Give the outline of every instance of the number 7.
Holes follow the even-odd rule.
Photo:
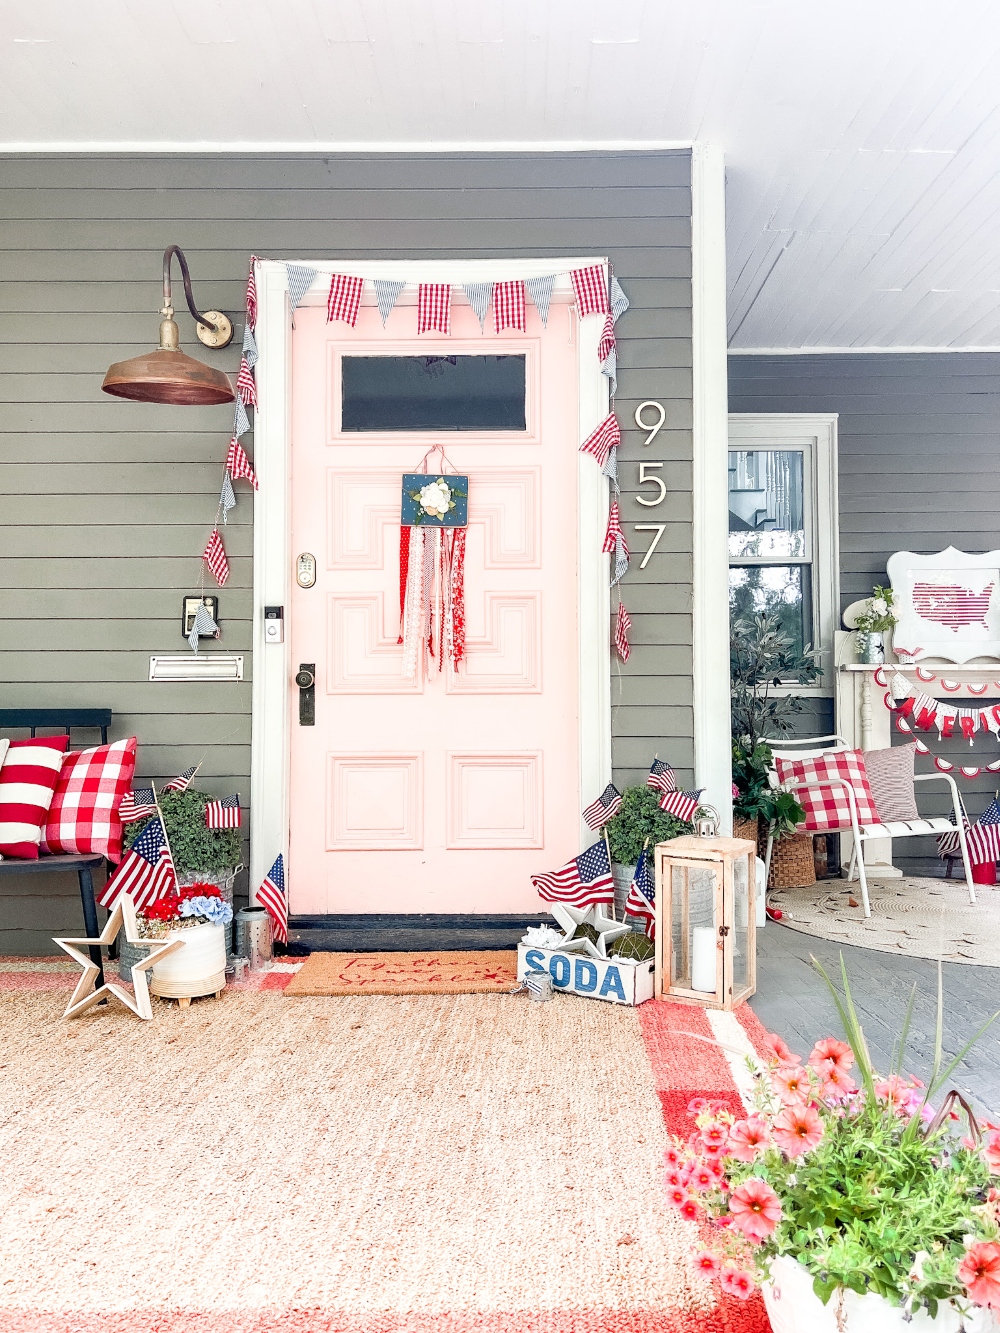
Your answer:
[[[640,570],[644,569],[655,551],[660,540],[665,530],[666,524],[635,524],[636,531],[650,531],[656,534],[652,540],[639,566]]]

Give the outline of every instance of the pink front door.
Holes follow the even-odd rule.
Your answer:
[[[289,886],[293,913],[517,913],[539,908],[529,874],[558,865],[579,851],[577,583],[577,355],[574,320],[567,306],[552,306],[547,331],[530,307],[527,333],[483,334],[470,306],[452,308],[452,336],[416,335],[416,308],[397,306],[384,329],[376,307],[362,307],[356,328],[325,321],[324,309],[299,309],[293,338],[292,557],[315,556],[315,585],[293,588],[290,621],[292,668],[315,663],[315,725],[301,725],[297,697],[292,708]],[[456,470],[470,476],[466,579],[467,655],[457,674],[420,667],[415,680],[404,678],[399,633],[399,533],[401,480],[439,442]],[[524,357],[524,429],[439,431],[362,429],[342,417],[343,358]],[[401,400],[392,406],[394,427],[409,409]]]

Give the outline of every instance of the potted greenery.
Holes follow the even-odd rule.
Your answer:
[[[855,617],[856,642],[859,663],[880,664],[885,661],[885,634],[891,631],[897,622],[893,610],[893,589],[876,585],[865,604],[866,609]]]
[[[660,793],[648,785],[627,787],[622,794],[622,803],[618,811],[606,826],[615,888],[616,915],[621,917],[638,860],[644,846],[668,840],[693,831],[694,826],[659,808]]]
[[[241,862],[241,840],[239,829],[212,830],[206,827],[205,807],[215,797],[189,788],[184,792],[164,791],[157,797],[159,809],[162,815],[179,885],[186,885],[199,881],[218,885],[227,901],[232,902],[234,880]],[[148,819],[126,825],[124,842],[127,850],[147,825]]]
[[[993,1184],[1000,1171],[1000,1130],[983,1137],[969,1107],[956,1091],[932,1104],[976,1038],[942,1069],[940,973],[936,1051],[933,1073],[927,1087],[902,1073],[908,1013],[893,1070],[883,1078],[872,1066],[842,961],[843,995],[819,968],[833,995],[848,1041],[819,1040],[804,1065],[778,1037],[769,1037],[770,1059],[755,1065],[749,1115],[737,1117],[721,1104],[697,1099],[688,1107],[696,1126],[690,1139],[675,1138],[668,1151],[667,1198],[688,1220],[709,1223],[713,1239],[696,1258],[698,1270],[744,1300],[760,1285],[774,1333],[902,1333],[933,1329],[943,1333],[997,1333],[994,1310],[1000,1309],[1000,1193]]]

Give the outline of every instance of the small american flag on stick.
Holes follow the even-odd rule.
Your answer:
[[[549,902],[565,902],[580,909],[614,901],[614,888],[607,848],[603,841],[599,841],[554,872],[532,876],[532,883],[543,900]]]
[[[623,797],[614,784],[609,783],[599,798],[586,807],[583,812],[583,818],[590,828],[597,830],[601,829],[618,811],[622,804]]]
[[[123,892],[130,893],[137,909],[157,900],[176,887],[176,876],[166,836],[160,818],[155,818],[143,829],[100,894],[99,900],[102,906],[112,910]]]
[[[126,793],[123,797],[119,807],[119,816],[123,824],[136,822],[156,813],[155,791],[153,787],[135,789]]]
[[[1000,802],[995,798],[968,832],[966,838],[970,862],[974,865],[990,864],[1000,860]]]
[[[637,863],[625,905],[625,914],[640,918],[646,923],[646,932],[650,939],[655,938],[655,877],[652,859],[648,849],[644,848]]]
[[[238,794],[222,800],[215,800],[207,803],[205,809],[206,828],[215,830],[241,827],[241,810]]]
[[[161,791],[165,792],[170,791],[179,792],[183,792],[187,790],[196,773],[200,767],[200,763],[191,767],[165,784]]]
[[[244,479],[248,480],[254,489],[258,489],[258,480],[248,457],[238,438],[232,437],[226,460],[225,469],[233,480]]]
[[[696,791],[685,792],[677,790],[665,792],[659,803],[662,810],[673,814],[680,820],[684,822],[691,822],[698,808],[702,788]]]
[[[647,785],[664,793],[675,791],[677,787],[675,772],[667,762],[654,759],[646,780]]]
[[[224,546],[218,530],[214,529],[203,553],[203,559],[220,587],[225,585],[229,577],[230,569]]]
[[[287,943],[288,935],[288,913],[285,892],[285,882],[283,862],[283,855],[279,854],[257,892],[257,900],[266,910],[272,921],[274,938],[282,943]]]

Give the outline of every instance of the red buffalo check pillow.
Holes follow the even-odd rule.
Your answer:
[[[777,775],[782,785],[798,782],[816,783],[832,777],[846,779],[854,789],[859,825],[880,823],[861,750],[831,752],[812,758],[792,760],[775,758]],[[847,793],[841,785],[808,790],[796,790],[792,793],[805,810],[805,821],[800,827],[807,831],[831,831],[850,827],[850,807]]]
[[[10,742],[0,768],[0,855],[15,858],[37,860],[42,833],[58,780],[65,751],[69,743],[67,735]]]
[[[121,856],[122,826],[118,811],[122,798],[131,787],[136,757],[136,737],[115,743],[65,755],[44,830],[44,850],[50,853],[98,853],[117,863]]]

